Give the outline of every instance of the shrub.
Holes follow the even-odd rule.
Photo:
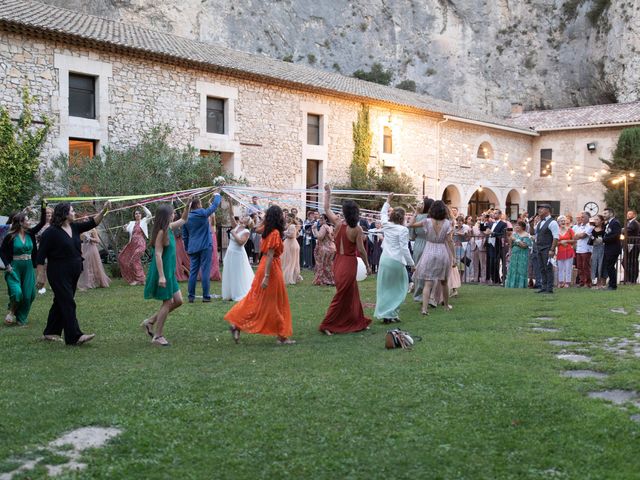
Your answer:
[[[39,189],[37,174],[40,163],[39,157],[51,124],[48,118],[43,117],[43,127],[34,127],[31,106],[35,100],[25,87],[22,94],[22,112],[16,123],[11,120],[8,110],[0,105],[0,212],[7,213],[14,210],[19,210],[27,206]]]
[[[376,62],[372,66],[370,71],[366,72],[361,69],[357,70],[353,73],[353,77],[364,80],[384,85],[389,85],[392,80],[394,75],[391,70],[385,70],[381,64]]]
[[[316,63],[316,56],[313,54],[311,53],[307,55],[308,64],[313,65]]]
[[[604,13],[610,6],[612,0],[594,0],[591,9],[587,13],[587,17],[592,25],[596,25],[599,21]]]
[[[416,85],[415,81],[411,80],[403,80],[403,81],[396,85],[396,88],[405,90],[413,92],[416,92]]]
[[[105,148],[102,153],[92,158],[82,158],[70,164],[68,156],[61,155],[53,159],[51,167],[45,171],[42,179],[47,193],[57,195],[72,192],[82,192],[88,196],[106,196],[141,195],[182,190],[213,185],[215,177],[222,176],[229,182],[239,181],[225,171],[218,155],[200,156],[198,151],[191,147],[179,148],[171,146],[168,141],[171,130],[168,126],[159,126],[144,135],[139,144],[123,149]],[[110,226],[123,225],[131,219],[131,211],[111,213],[105,220]],[[122,232],[116,230],[110,235],[111,245],[120,245],[128,240]]]

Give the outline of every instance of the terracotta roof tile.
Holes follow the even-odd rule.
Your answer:
[[[559,130],[568,128],[591,127],[602,125],[631,124],[640,124],[640,101],[628,103],[611,104],[548,110],[524,112],[521,116],[512,119],[513,123],[525,128],[532,128],[536,130]]]

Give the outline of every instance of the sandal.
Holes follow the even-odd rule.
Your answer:
[[[230,326],[230,331],[232,335],[232,337],[235,343],[237,344],[239,343],[240,335],[240,331],[235,325],[231,325],[233,326]]]
[[[4,320],[5,325],[10,326],[12,326],[16,324],[16,319],[15,315],[11,312],[8,312]]]
[[[444,305],[445,312],[446,311],[451,311],[453,308],[453,306],[448,304],[446,305]]]
[[[296,344],[296,341],[291,339],[283,339],[285,340],[278,339],[277,342],[278,345],[291,345]]]
[[[148,321],[151,319],[146,319],[141,323],[140,327],[153,339],[154,335],[153,328],[153,324]]]
[[[155,337],[153,338],[151,343],[154,345],[166,347],[164,346],[170,346],[170,344],[163,335],[158,337]]]
[[[426,310],[421,310],[421,314],[425,316],[428,316],[429,314],[430,313]]]
[[[332,336],[334,334],[329,330],[322,330],[322,333],[328,336]]]

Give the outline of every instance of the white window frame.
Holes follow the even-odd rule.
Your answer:
[[[59,151],[65,154],[69,154],[69,138],[76,138],[92,140],[97,142],[95,153],[98,154],[102,148],[108,144],[108,123],[110,114],[109,93],[109,79],[113,77],[111,63],[89,59],[84,56],[76,56],[60,54],[54,54],[54,68],[58,70],[58,91],[57,100],[54,96],[54,109],[59,110],[59,136],[57,143]],[[69,73],[88,75],[95,77],[95,99],[96,119],[89,119],[69,115]]]
[[[235,139],[236,132],[235,117],[235,105],[238,98],[238,89],[227,85],[202,81],[196,81],[196,91],[199,97],[198,100],[199,109],[198,122],[198,128],[199,132],[194,139],[194,147],[199,150],[217,151],[223,153],[229,153],[233,154],[232,160],[231,173],[236,177],[241,177],[241,155],[240,142]],[[225,134],[220,134],[207,132],[207,97],[212,97],[224,100],[224,112]]]

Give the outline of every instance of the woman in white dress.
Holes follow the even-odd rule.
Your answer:
[[[228,247],[223,260],[222,285],[222,298],[225,300],[240,301],[249,291],[254,278],[254,273],[250,265],[244,245],[249,239],[250,235],[250,231],[253,227],[253,220],[247,215],[241,217],[238,223],[233,215],[233,210],[230,208],[232,229],[230,232],[230,239]]]

